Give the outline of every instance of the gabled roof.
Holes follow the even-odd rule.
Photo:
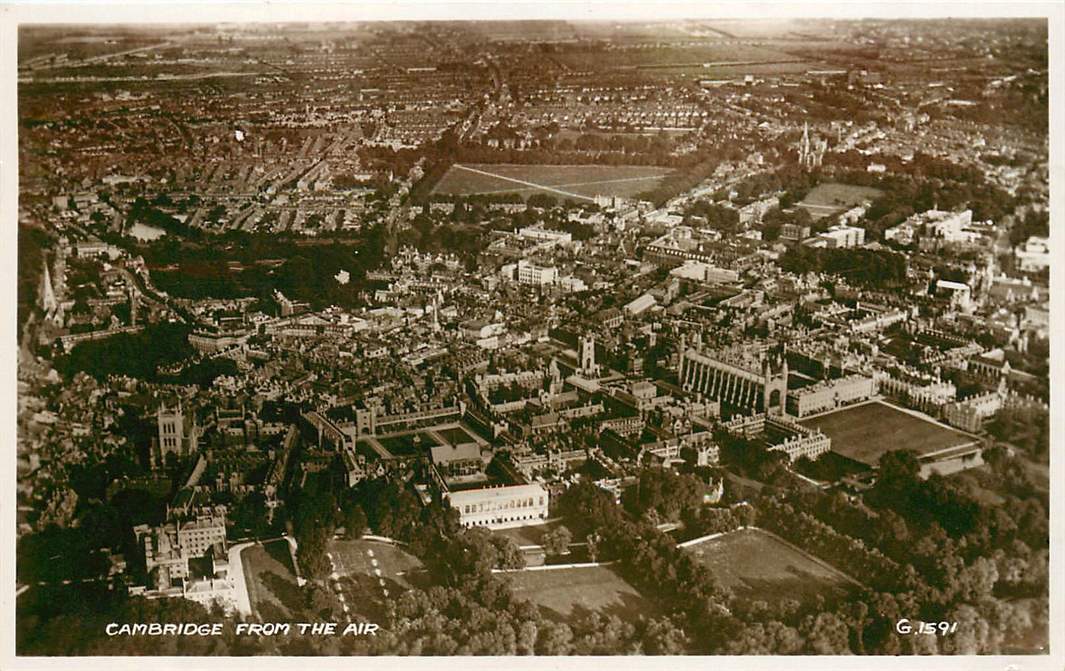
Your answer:
[[[439,445],[431,448],[431,454],[433,462],[437,464],[445,464],[453,461],[472,460],[481,458],[479,445],[471,442],[453,446],[449,445]]]

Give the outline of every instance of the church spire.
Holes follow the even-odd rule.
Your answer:
[[[51,280],[48,262],[46,258],[43,263],[43,273],[39,298],[41,307],[46,314],[52,314],[58,307],[58,302],[56,298]]]

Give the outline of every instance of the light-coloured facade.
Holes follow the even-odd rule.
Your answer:
[[[133,530],[144,553],[148,584],[131,589],[131,593],[151,598],[186,598],[208,606],[218,603],[228,610],[235,604],[235,587],[229,574],[225,515],[217,512],[197,516],[187,522],[171,522],[159,527],[140,525]],[[194,572],[191,562],[197,562],[200,568],[207,568],[207,574]]]
[[[466,527],[483,526],[494,529],[542,523],[548,518],[549,494],[540,484],[519,485],[490,487],[446,493],[449,504],[459,512],[461,524]]]
[[[511,454],[511,460],[517,469],[527,478],[531,479],[536,471],[547,468],[552,468],[561,472],[575,465],[580,465],[588,459],[588,451],[581,449],[572,450],[554,450],[543,453],[526,452],[519,454]]]
[[[1004,405],[1006,394],[1000,391],[992,391],[944,406],[943,413],[944,420],[950,425],[972,433],[977,433],[981,431],[985,422],[996,414]]]
[[[945,298],[949,298],[953,307],[963,310],[967,310],[970,308],[972,299],[972,290],[968,284],[939,279],[936,283],[936,294]]]
[[[553,284],[558,281],[558,272],[557,268],[549,266],[541,266],[523,259],[518,261],[516,270],[517,274],[517,280],[521,284],[544,286]]]
[[[820,234],[818,238],[824,240],[828,248],[850,248],[862,246],[865,240],[865,231],[863,228],[844,225],[837,225]]]
[[[885,371],[878,371],[873,374],[880,393],[891,397],[907,407],[929,413],[937,413],[943,406],[956,400],[957,391],[955,386],[952,382],[931,377],[919,378],[915,375],[908,377],[897,377]]]
[[[785,453],[792,463],[803,457],[814,460],[831,450],[831,439],[819,429],[811,429],[800,424],[787,417],[766,415],[765,412],[750,416],[741,416],[724,423],[724,427],[731,433],[749,438],[761,435],[772,435],[777,438],[768,447],[768,451],[779,451]]]
[[[1018,247],[1015,253],[1018,268],[1024,272],[1036,272],[1048,269],[1050,262],[1049,237],[1031,236],[1023,246]]]
[[[157,411],[157,423],[158,433],[157,456],[160,461],[164,460],[167,455],[172,453],[181,458],[195,453],[198,449],[199,434],[200,430],[193,416],[187,413],[179,402],[172,410],[165,405],[161,405]]]
[[[872,378],[856,374],[852,374],[837,379],[823,380],[810,386],[788,392],[786,408],[789,414],[796,417],[803,417],[853,403],[870,399],[876,394],[876,384]]]
[[[539,225],[522,228],[517,235],[523,238],[544,242],[550,242],[558,244],[567,244],[572,242],[572,235],[568,232],[547,229]]]

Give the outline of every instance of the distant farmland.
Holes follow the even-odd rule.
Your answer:
[[[649,166],[545,165],[482,164],[454,164],[432,190],[434,194],[453,195],[475,195],[517,193],[524,197],[539,193],[553,196],[560,200],[591,201],[596,195],[626,197],[630,198],[654,188],[664,176],[673,171],[668,168]]]
[[[698,47],[661,46],[656,48],[617,48],[605,52],[598,50],[566,50],[556,56],[558,60],[572,69],[582,71],[601,67],[604,62],[615,68],[652,68],[701,66],[705,63],[718,63],[732,61],[771,61],[790,60],[795,58],[781,50],[762,46],[741,44],[731,41],[726,44],[715,44]]]
[[[882,195],[882,191],[874,188],[836,183],[826,183],[817,186],[807,194],[805,198],[798,205],[808,211],[814,220],[838,213],[855,206],[867,200],[872,201]]]
[[[756,529],[745,529],[684,548],[692,553],[713,572],[722,585],[731,588],[737,597],[777,602],[790,598],[809,603],[819,594],[829,600],[843,596],[857,586],[842,573],[801,552],[767,532]]]

